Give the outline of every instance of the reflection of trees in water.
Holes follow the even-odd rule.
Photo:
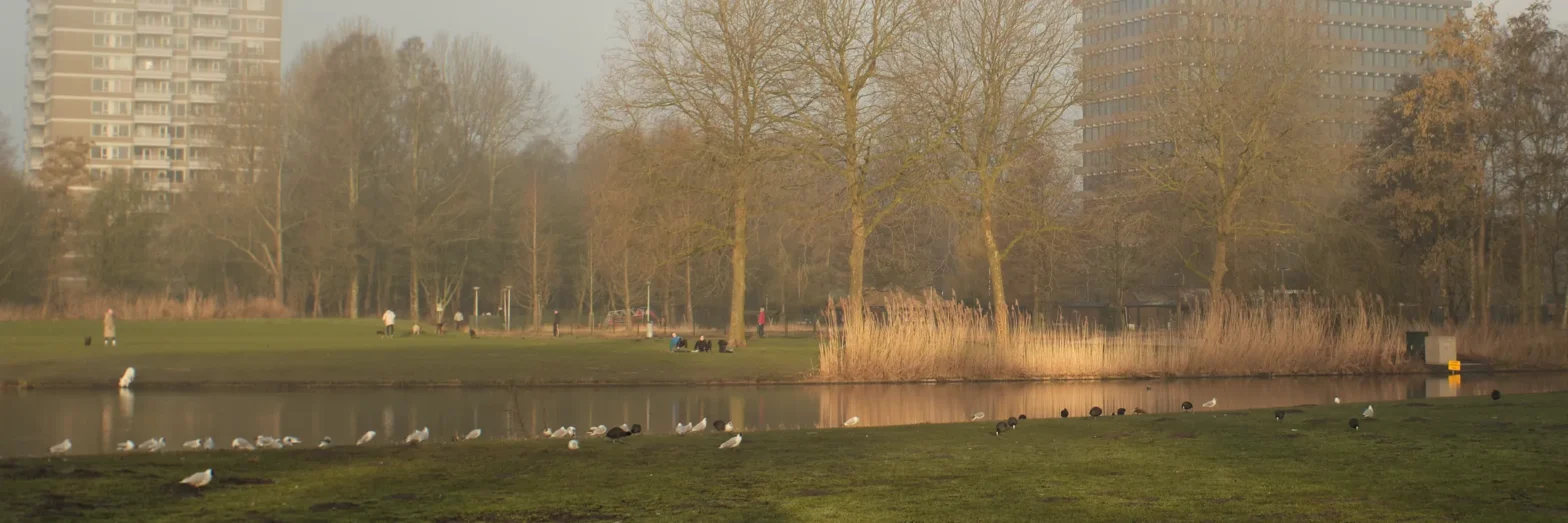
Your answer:
[[[1343,398],[1348,418],[1370,402],[1402,400],[1447,394],[1448,382],[1445,376],[1407,376],[1194,380],[1136,380],[920,385],[841,385],[717,387],[638,387],[452,390],[434,391],[378,390],[315,391],[308,393],[227,391],[159,392],[58,391],[0,394],[0,419],[29,430],[0,434],[0,456],[41,455],[53,444],[69,437],[81,452],[113,452],[114,442],[164,437],[172,442],[209,437],[224,445],[234,437],[254,438],[258,433],[295,436],[313,442],[325,436],[350,444],[366,430],[377,430],[377,445],[397,440],[424,424],[443,437],[481,427],[487,437],[536,438],[545,427],[576,426],[582,435],[590,426],[641,423],[648,433],[672,433],[675,423],[728,420],[744,431],[838,427],[850,416],[860,416],[862,426],[965,422],[974,411],[986,411],[989,422],[1026,412],[1031,418],[1054,418],[1063,407],[1082,417],[1090,407],[1144,409],[1154,413],[1179,411],[1182,400],[1200,403],[1217,396],[1220,410],[1284,407],[1307,404],[1330,404],[1335,396]],[[1456,395],[1483,396],[1495,388],[1509,395],[1568,389],[1568,373],[1521,373],[1464,376]]]

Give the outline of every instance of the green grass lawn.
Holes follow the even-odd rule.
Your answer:
[[[1378,416],[1353,433],[1346,424],[1364,405],[1302,407],[1276,423],[1270,411],[1032,420],[998,438],[983,423],[748,433],[739,449],[717,450],[727,435],[639,436],[622,445],[586,438],[580,451],[569,451],[562,440],[504,441],[253,452],[216,452],[0,461],[0,520],[242,521],[1034,521],[1309,520],[1332,521],[1564,521],[1568,510],[1568,393],[1542,395],[1409,401],[1377,404]],[[176,483],[181,477],[211,467],[217,479],[200,497]]]
[[[658,383],[701,383],[799,380],[814,370],[817,352],[815,340],[772,338],[756,341],[734,354],[668,352],[667,340],[634,341],[593,337],[531,338],[468,337],[461,335],[380,338],[374,334],[380,327],[376,321],[320,320],[239,320],[187,322],[169,321],[142,322],[120,321],[118,347],[105,347],[100,343],[101,325],[96,322],[0,322],[0,382],[25,382],[34,386],[113,385],[126,367],[136,367],[138,386],[205,384],[328,384],[356,385]],[[93,346],[83,346],[84,336],[94,336]]]

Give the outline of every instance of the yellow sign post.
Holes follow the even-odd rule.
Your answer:
[[[1448,363],[1448,369],[1452,372],[1461,372],[1461,362],[1458,360],[1450,360]]]

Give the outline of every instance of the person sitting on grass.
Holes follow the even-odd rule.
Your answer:
[[[684,348],[684,341],[677,333],[673,332],[672,333],[669,344],[669,348],[671,352],[676,352],[678,348]]]
[[[694,348],[696,352],[710,352],[712,348],[712,343],[704,336],[699,336],[699,340],[695,342]]]

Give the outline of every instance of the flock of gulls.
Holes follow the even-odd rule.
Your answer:
[[[241,437],[234,438],[229,445],[230,450],[251,451],[259,449],[285,449],[301,444],[302,440],[292,436],[276,437],[257,435],[254,442]],[[602,437],[619,444],[623,439],[644,432],[640,424],[623,424],[614,428],[601,425],[590,427],[586,434],[591,437]],[[736,432],[733,423],[721,419],[710,423],[705,417],[696,423],[676,423],[676,434],[681,436],[703,432],[709,430],[726,433]],[[116,444],[116,450],[122,452],[146,451],[155,453],[167,449],[165,438],[159,437],[139,443],[129,440]],[[581,446],[575,426],[563,426],[554,430],[544,429],[541,436],[552,439],[568,439],[568,450],[579,450]],[[199,490],[213,481],[213,470],[207,469],[184,478],[179,483]],[[1005,432],[1016,429],[1020,421],[1029,419],[1025,413],[996,422],[992,434],[999,437]],[[185,450],[216,450],[216,445],[212,437],[185,441],[181,446]],[[403,444],[418,445],[430,439],[429,427],[424,427],[412,432],[404,438]],[[69,438],[49,448],[50,456],[66,455],[74,448]],[[135,379],[136,370],[128,367],[118,382],[121,388],[129,388]],[[736,434],[719,445],[719,449],[734,449],[742,443],[743,434]],[[377,431],[366,431],[355,443],[356,447],[369,444],[378,436]],[[475,428],[460,438],[454,435],[453,441],[478,440],[482,435],[482,430]],[[1369,405],[1361,413],[1361,418],[1374,418],[1376,413],[1373,406]],[[1100,417],[1108,412],[1095,405],[1089,411],[1090,417]],[[854,416],[843,422],[842,427],[854,427],[860,423],[860,417]],[[332,437],[323,438],[315,447],[323,449],[332,446]],[[970,417],[971,422],[985,420],[986,412],[975,412]],[[1348,423],[1350,430],[1360,430],[1360,420],[1352,417]],[[1218,404],[1217,397],[1200,404],[1204,408],[1215,408]],[[1191,412],[1195,406],[1189,401],[1182,401],[1182,411]],[[1283,421],[1286,415],[1285,410],[1277,410],[1273,413],[1277,421]],[[1494,400],[1501,399],[1501,391],[1493,390],[1489,396]],[[1122,416],[1127,414],[1126,408],[1117,408],[1113,415]],[[1070,412],[1065,408],[1058,413],[1061,418],[1069,418]],[[1135,408],[1133,414],[1146,414],[1142,408]],[[1341,405],[1340,398],[1334,397],[1333,402]]]

